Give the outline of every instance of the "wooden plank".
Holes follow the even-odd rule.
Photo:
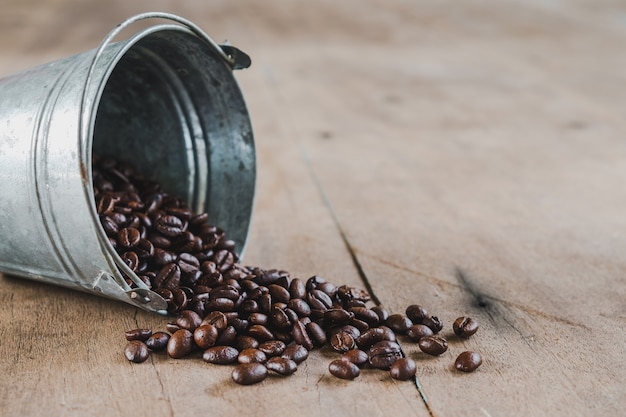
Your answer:
[[[255,387],[239,387],[230,381],[229,368],[205,365],[198,358],[176,361],[158,357],[143,365],[129,365],[122,356],[124,330],[138,326],[163,327],[164,320],[121,304],[5,276],[0,279],[0,413],[4,415],[184,415],[203,412],[239,414],[437,415],[620,415],[624,400],[626,307],[623,194],[626,177],[623,110],[626,102],[622,27],[613,17],[623,6],[580,1],[575,4],[478,1],[460,4],[449,2],[358,1],[299,3],[277,0],[264,2],[192,2],[164,8],[191,18],[219,41],[224,37],[253,55],[253,68],[237,75],[251,111],[259,150],[258,197],[246,263],[287,269],[303,277],[317,273],[339,283],[359,284],[361,279],[340,236],[342,231],[380,301],[397,313],[413,302],[423,303],[444,320],[451,350],[439,358],[428,358],[408,342],[403,349],[419,363],[418,378],[426,403],[411,383],[397,383],[381,372],[366,372],[355,382],[338,381],[326,372],[330,351],[315,352],[292,378],[269,380]],[[0,75],[94,47],[109,29],[129,14],[157,6],[143,2],[114,1],[86,6],[71,0],[42,0],[25,4],[9,0],[0,16]],[[461,375],[451,368],[455,355],[466,348],[482,352],[486,363],[474,374]],[[450,323],[461,314],[471,314],[482,322],[478,335],[465,342],[450,335]]]

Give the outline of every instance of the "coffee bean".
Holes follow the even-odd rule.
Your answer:
[[[402,354],[400,346],[396,342],[386,341],[382,341],[376,343],[370,347],[368,354],[370,363],[374,368],[383,369],[389,369],[394,362],[402,358]]]
[[[166,288],[171,290],[178,287],[180,283],[180,268],[174,263],[167,264],[160,270],[155,279],[154,286],[157,287]]]
[[[175,322],[181,329],[185,329],[189,330],[193,332],[196,328],[200,326],[202,322],[202,318],[195,312],[191,310],[183,310],[178,315]]]
[[[132,248],[136,246],[141,239],[140,231],[133,227],[129,227],[121,229],[118,233],[118,243],[123,247],[128,248]]]
[[[266,378],[268,374],[268,370],[263,364],[257,363],[248,363],[239,365],[233,369],[232,373],[232,377],[233,381],[239,384],[244,385],[248,385],[255,384],[261,382]]]
[[[153,351],[162,351],[166,349],[168,342],[170,338],[170,334],[163,332],[155,332],[145,342],[148,348]]]
[[[259,344],[258,349],[265,353],[267,357],[279,356],[283,354],[283,353],[286,348],[286,344],[279,340],[270,340]]]
[[[194,330],[193,335],[196,345],[202,349],[207,349],[210,347],[214,346],[219,336],[219,333],[216,327],[210,324],[206,324],[198,327]]]
[[[325,332],[323,328],[318,323],[314,322],[310,322],[306,324],[306,330],[312,341],[314,345],[320,347],[324,346],[327,342],[327,337]]]
[[[281,286],[276,284],[272,284],[268,286],[269,292],[272,297],[273,302],[288,303],[291,297],[289,291]]]
[[[293,299],[304,299],[306,296],[306,288],[305,284],[302,280],[298,278],[294,278],[291,282],[289,287],[290,297]]]
[[[268,370],[278,373],[280,375],[287,376],[292,374],[296,372],[297,368],[296,362],[290,359],[278,357],[273,357],[268,359],[265,365]]]
[[[134,252],[133,251],[129,251],[122,254],[121,257],[124,262],[133,272],[137,272],[138,267],[140,262],[138,255]]]
[[[353,380],[360,375],[360,370],[358,366],[351,362],[346,360],[338,359],[330,362],[329,367],[329,372],[334,376],[341,379]]]
[[[384,323],[388,318],[390,314],[388,310],[381,306],[375,306],[370,309],[373,311],[378,315],[380,323]]]
[[[329,327],[339,325],[344,325],[350,322],[351,319],[355,316],[353,312],[350,312],[341,308],[335,308],[324,311],[324,324]]]
[[[417,368],[414,360],[410,358],[401,358],[396,361],[391,365],[390,370],[390,374],[393,379],[404,381],[409,379],[415,376]]]
[[[249,315],[248,319],[251,324],[257,324],[265,326],[267,326],[269,322],[269,318],[268,315],[261,313],[256,312]],[[247,301],[251,301],[253,300],[249,300]]]
[[[355,300],[366,302],[370,300],[369,294],[365,291],[361,289],[345,285],[343,285],[337,288],[337,294],[340,299],[344,301],[348,301]]]
[[[344,332],[340,332],[334,334],[330,337],[329,342],[332,348],[337,352],[344,353],[351,350],[355,348],[355,341],[353,337],[348,333]]]
[[[230,364],[236,362],[239,355],[239,351],[233,347],[229,346],[215,346],[209,348],[205,350],[202,357],[204,361],[209,363],[223,365]]]
[[[414,342],[418,342],[422,338],[426,336],[430,336],[434,335],[433,331],[428,327],[422,324],[415,324],[407,330],[406,334],[409,339]]]
[[[149,352],[148,348],[144,342],[140,340],[130,340],[126,346],[124,353],[127,360],[136,363],[140,363],[145,361],[149,356]]]
[[[292,344],[287,347],[282,354],[281,357],[290,359],[294,361],[298,364],[302,362],[308,358],[309,351],[301,345],[297,344]]]
[[[480,354],[476,352],[466,351],[460,354],[455,361],[455,368],[460,371],[467,372],[472,372],[478,368],[482,363],[482,358]]]
[[[420,305],[411,305],[406,308],[405,315],[415,324],[422,324],[422,321],[429,316],[426,308]]]
[[[479,326],[478,322],[474,319],[470,317],[459,317],[454,321],[453,326],[453,330],[456,335],[463,338],[468,338],[477,332]]]
[[[369,309],[365,307],[353,307],[349,309],[354,315],[355,318],[363,321],[367,323],[370,327],[374,327],[379,325],[380,320],[378,315],[376,312]]]
[[[429,316],[422,320],[422,324],[426,325],[428,327],[436,334],[443,329],[443,324],[441,320],[436,316]]]
[[[126,340],[130,341],[135,340],[146,341],[152,334],[152,330],[150,329],[141,329],[140,328],[136,329],[130,330],[125,333]]]
[[[443,354],[448,349],[448,345],[447,341],[443,338],[434,334],[433,336],[427,336],[423,337],[418,341],[418,345],[423,352],[430,355],[437,356]]]
[[[240,335],[236,337],[235,342],[235,347],[239,349],[240,351],[243,350],[251,348],[257,349],[259,345],[259,341],[253,337],[244,335]]]
[[[223,312],[216,311],[212,311],[205,316],[201,323],[203,325],[209,324],[214,326],[218,331],[221,331],[227,327],[227,319]]]
[[[296,313],[298,317],[307,317],[311,315],[311,309],[309,305],[305,300],[297,298],[293,298],[287,303],[287,307]]]
[[[249,335],[253,337],[259,341],[265,341],[274,340],[274,335],[266,326],[258,324],[254,324],[249,327],[247,331]]]
[[[346,360],[353,363],[358,366],[362,366],[368,362],[369,358],[367,353],[359,349],[353,349],[344,353],[341,358],[342,360]]]
[[[401,334],[405,334],[407,331],[413,324],[410,319],[405,316],[401,314],[391,314],[385,322],[386,326],[396,333]]]
[[[313,342],[307,332],[304,324],[300,320],[296,320],[296,321],[293,325],[292,330],[292,334],[293,338],[296,343],[301,345],[308,350],[313,350]]]
[[[251,348],[245,349],[240,352],[238,356],[238,362],[243,364],[244,363],[264,363],[267,361],[267,357],[264,352],[258,349]]]
[[[176,216],[170,215],[166,215],[159,218],[154,224],[157,231],[158,231],[167,237],[175,237],[181,235],[185,230],[185,226],[182,220]]]
[[[339,326],[330,328],[327,332],[327,335],[329,339],[335,334],[338,333],[346,333],[350,334],[355,341],[361,334],[361,332],[355,327],[351,325],[345,325],[343,326]]]
[[[237,332],[233,326],[227,326],[220,334],[216,342],[216,345],[230,346],[235,344],[237,336]]]
[[[194,345],[193,336],[192,332],[186,329],[182,329],[175,332],[170,338],[167,345],[167,352],[170,357],[176,359],[183,357],[192,352]]]

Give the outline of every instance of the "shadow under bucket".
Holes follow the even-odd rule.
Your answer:
[[[226,230],[243,254],[252,212],[255,182],[255,151],[250,119],[232,70],[249,65],[246,55],[230,47],[220,47],[192,23],[177,16],[161,13],[147,13],[130,18],[111,32],[97,49],[37,67],[0,80],[0,270],[14,275],[81,290],[130,303],[151,311],[164,311],[167,303],[151,290],[131,271],[114,250],[100,224],[95,205],[92,181],[92,153],[129,163],[145,177],[161,184],[165,190],[184,199],[195,212],[209,212],[209,222]],[[142,30],[127,40],[113,43],[112,39],[124,28],[140,20],[150,18],[166,19],[178,23],[155,25]],[[121,271],[137,285],[132,288],[128,285]]]

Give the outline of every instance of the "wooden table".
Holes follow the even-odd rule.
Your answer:
[[[623,416],[626,399],[626,61],[626,5],[608,1],[415,1],[393,0],[296,2],[284,0],[252,1],[189,1],[172,4],[143,1],[81,2],[77,0],[5,0],[0,15],[0,75],[94,48],[112,27],[135,12],[157,9],[187,16],[220,42],[227,39],[253,56],[252,68],[236,74],[251,112],[258,152],[258,190],[246,264],[282,268],[303,279],[317,273],[335,282],[364,286],[367,280],[378,300],[395,313],[412,303],[422,303],[444,320],[446,336],[456,316],[471,315],[481,322],[481,330],[467,342],[450,337],[450,350],[438,358],[425,357],[413,343],[402,343],[406,353],[418,362],[417,382],[396,382],[383,372],[366,369],[356,381],[342,381],[328,374],[329,350],[317,350],[290,379],[272,378],[254,387],[239,387],[230,380],[230,368],[205,364],[200,359],[172,360],[156,355],[147,363],[134,365],[123,359],[124,330],[140,326],[164,328],[165,319],[113,301],[11,277],[0,277],[0,415],[7,416],[359,415],[474,416]],[[468,349],[482,352],[485,364],[474,374],[461,374],[451,367],[457,354]]]

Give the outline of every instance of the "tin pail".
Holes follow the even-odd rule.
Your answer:
[[[92,184],[92,152],[130,163],[147,178],[159,182],[165,190],[182,198],[197,212],[209,212],[211,223],[226,230],[242,253],[245,244],[252,211],[255,181],[255,157],[253,136],[248,112],[232,71],[248,65],[245,54],[231,47],[219,46],[194,24],[178,16],[162,13],[147,13],[132,17],[115,28],[103,41],[99,48],[0,79],[0,271],[34,280],[73,288],[130,303],[150,311],[164,311],[167,303],[143,283],[120,258],[108,240],[97,215]],[[123,29],[141,20],[154,18],[168,21],[141,30],[125,41],[112,42]],[[121,271],[137,284],[130,288]]]

